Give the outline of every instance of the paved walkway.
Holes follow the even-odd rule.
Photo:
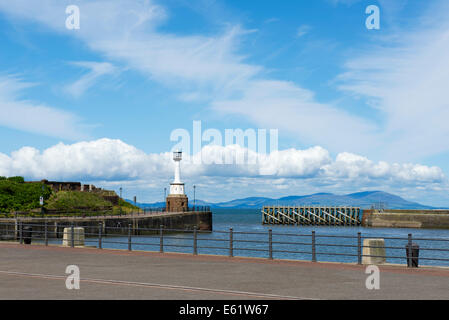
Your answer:
[[[380,290],[367,290],[365,284],[367,276],[364,266],[332,263],[318,263],[295,261],[286,261],[249,258],[233,258],[214,256],[159,253],[83,248],[67,248],[35,245],[29,246],[3,242],[0,246],[0,299],[449,299],[449,269],[439,268],[427,268],[411,269],[395,266],[380,266]],[[68,265],[77,265],[80,269],[81,284],[79,290],[68,290],[65,285],[66,277],[65,270]]]

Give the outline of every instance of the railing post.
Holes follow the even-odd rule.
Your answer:
[[[160,253],[163,253],[164,252],[163,245],[163,225],[160,225]]]
[[[233,228],[230,228],[229,235],[229,256],[232,257],[233,257]]]
[[[316,238],[315,231],[312,231],[312,262],[316,262],[317,261],[316,256]]]
[[[45,241],[45,246],[48,246],[48,224],[46,220],[45,225],[44,233],[45,235],[44,234]]]
[[[411,268],[412,266],[412,234],[408,234],[408,250],[406,250],[407,254],[407,266]]]
[[[197,247],[197,228],[198,227],[194,226],[193,239],[193,254],[196,255],[198,254]]]
[[[361,238],[361,232],[358,232],[357,238],[358,240],[358,254],[357,252],[358,258],[358,264],[361,265],[362,263],[362,250],[361,243],[362,245]]]
[[[102,224],[100,221],[99,225],[98,238],[98,245],[99,249],[102,249]]]
[[[132,251],[132,245],[131,240],[132,242],[131,233],[131,224],[128,224],[128,251]]]
[[[74,225],[72,221],[71,226],[71,247],[74,248]]]
[[[19,236],[20,244],[23,244],[23,223],[21,222],[19,222]]]
[[[273,259],[273,255],[272,240],[272,230],[270,229],[268,230],[269,242],[269,259]]]

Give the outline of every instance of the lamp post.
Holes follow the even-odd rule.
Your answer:
[[[194,192],[194,212],[196,209],[195,210],[196,205],[196,185],[193,186]]]
[[[165,186],[164,191],[164,197],[165,209],[167,212],[167,207],[166,209],[167,205],[167,196],[166,195],[167,189]]]
[[[122,214],[122,207],[121,203],[122,197],[122,187],[120,187],[120,197],[119,201],[120,209],[120,217]]]
[[[39,200],[40,204],[41,210],[41,214],[43,217],[44,213],[43,207],[44,203],[44,198],[45,186],[43,183],[42,188],[42,197],[41,195]]]

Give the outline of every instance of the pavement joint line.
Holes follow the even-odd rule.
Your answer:
[[[291,296],[288,296],[250,292],[231,290],[219,289],[215,289],[196,287],[172,285],[164,284],[150,283],[129,281],[101,279],[85,278],[80,278],[80,282],[84,282],[104,284],[123,285],[145,287],[152,287],[166,289],[172,289],[186,291],[196,291],[235,295],[242,295],[263,298],[293,300],[318,300],[320,299]],[[9,275],[22,276],[55,280],[66,279],[67,276],[52,275],[9,271],[0,270],[0,274],[5,274]]]

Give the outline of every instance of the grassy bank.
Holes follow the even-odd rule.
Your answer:
[[[42,183],[24,183],[24,179],[21,177],[12,177],[8,178],[4,177],[0,177],[0,212],[27,211],[34,209],[40,208],[39,199],[42,195],[45,200],[50,198],[52,192],[50,188]]]
[[[139,208],[121,199],[117,199],[115,192],[104,190],[94,192],[66,191],[53,192],[48,186],[41,182],[25,183],[23,177],[0,177],[0,213],[6,213],[21,212],[21,214],[31,216],[42,216],[44,211],[47,216],[56,215],[87,215],[85,216],[95,215],[127,213],[139,210]],[[41,207],[39,199],[42,195],[44,202],[43,211],[41,211]]]

